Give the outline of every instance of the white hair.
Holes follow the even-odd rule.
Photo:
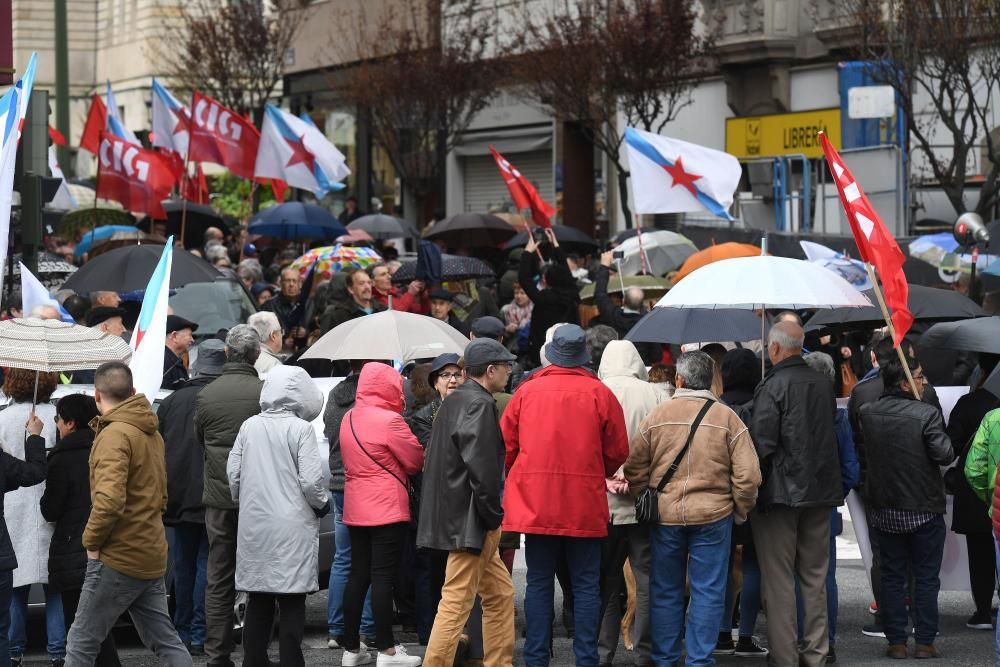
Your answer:
[[[768,344],[777,344],[780,349],[788,351],[794,351],[802,349],[804,342],[804,334],[800,328],[795,334],[790,332],[783,326],[784,322],[780,322],[771,327],[768,337]]]
[[[61,319],[61,316],[57,308],[47,304],[38,304],[32,308],[28,317],[44,319]]]
[[[267,311],[261,311],[250,316],[247,321],[247,325],[253,328],[257,333],[261,341],[267,342],[275,332],[281,332],[281,325],[275,313]]]

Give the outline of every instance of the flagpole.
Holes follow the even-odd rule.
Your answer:
[[[190,145],[185,154],[185,160],[180,192],[182,199],[182,218],[180,231],[181,247],[185,248],[185,240],[187,208],[187,197],[185,196],[184,187],[185,181],[189,179]],[[190,132],[189,134],[189,143],[190,141]]]
[[[637,237],[640,251],[641,267],[642,274],[647,274],[648,272],[647,259],[642,238],[641,227],[641,222],[639,214],[634,214],[636,223]]]
[[[894,340],[895,338],[895,330],[884,299],[882,288],[876,277],[875,269],[870,262],[865,262],[865,266],[877,300],[885,322],[887,326],[889,335]],[[912,375],[903,351],[901,345],[896,345],[895,348],[898,357],[915,398],[919,399],[921,395],[917,387],[915,380]]]

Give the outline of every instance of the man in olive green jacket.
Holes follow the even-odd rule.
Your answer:
[[[205,522],[209,545],[206,573],[206,633],[205,650],[210,667],[228,667],[234,664],[229,657],[234,649],[232,616],[235,599],[235,581],[238,504],[232,500],[226,468],[230,451],[244,421],[260,412],[260,396],[263,383],[259,378],[254,365],[260,353],[260,337],[249,325],[238,325],[230,330],[226,339],[226,362],[221,376],[203,388],[197,397],[195,420],[196,435],[203,446],[205,460],[203,500],[205,507]]]
[[[91,424],[96,434],[90,457],[90,482],[92,507],[82,540],[88,556],[86,575],[76,617],[67,639],[66,664],[73,667],[94,664],[102,643],[121,614],[128,611],[142,639],[166,664],[187,667],[192,661],[169,616],[163,579],[166,570],[167,546],[162,516],[166,508],[167,490],[164,444],[158,430],[158,420],[145,396],[135,393],[130,368],[121,362],[109,362],[97,369],[95,376],[95,400],[101,414]]]

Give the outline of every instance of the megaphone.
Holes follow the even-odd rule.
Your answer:
[[[957,242],[962,246],[973,246],[979,243],[988,243],[990,240],[990,234],[985,225],[982,219],[978,214],[971,212],[966,212],[959,217],[955,223],[953,229],[953,235]]]

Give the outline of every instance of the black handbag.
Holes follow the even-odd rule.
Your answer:
[[[649,523],[654,524],[659,522],[658,495],[666,486],[677,470],[681,461],[687,452],[693,440],[694,435],[703,419],[715,401],[710,399],[705,402],[692,424],[685,444],[666,472],[656,488],[648,487],[642,491],[635,501],[636,518],[639,523]]]
[[[412,484],[405,482],[370,454],[359,439],[353,427],[353,414],[349,416],[349,423],[353,436],[364,453],[377,465],[399,482],[407,491],[411,525],[416,525],[419,514],[419,498]]]

